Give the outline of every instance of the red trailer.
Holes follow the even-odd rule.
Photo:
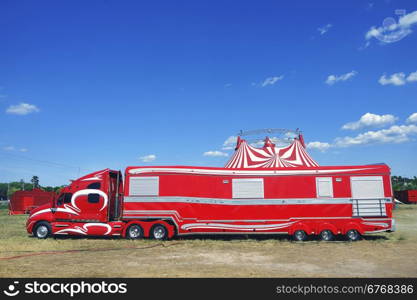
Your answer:
[[[53,205],[47,204],[32,211],[27,223],[27,232],[43,239],[51,235],[84,235],[120,236],[132,239],[141,238],[167,239],[176,236],[210,234],[288,234],[301,241],[315,235],[324,240],[331,240],[337,235],[343,235],[350,240],[358,240],[361,235],[395,230],[395,222],[392,216],[393,203],[389,167],[384,164],[353,166],[335,166],[321,167],[306,153],[301,136],[289,146],[278,148],[267,138],[263,148],[256,149],[239,139],[235,154],[224,168],[178,166],[126,167],[124,185],[121,172],[107,169],[84,176],[65,187]]]
[[[351,239],[358,239],[360,234],[394,230],[394,221],[392,217],[392,197],[390,181],[390,171],[387,165],[376,165],[302,168],[240,169],[189,167],[130,167],[126,169],[124,190],[120,172],[107,169],[80,178],[64,189],[54,205],[46,204],[32,211],[27,223],[27,231],[39,237],[50,234],[103,235],[110,236],[168,238],[178,235],[201,234],[261,234],[282,233],[294,235],[296,239],[304,240],[309,235],[319,235],[324,239],[330,239],[339,234],[347,235]]]
[[[54,192],[49,192],[39,189],[33,189],[35,190],[23,191],[16,191],[11,197],[9,204],[9,215],[24,214],[28,214],[33,209],[44,204],[50,204],[53,200],[56,195]]]
[[[395,198],[400,201],[404,203],[411,204],[417,204],[417,190],[405,190],[403,191],[395,191],[394,194]]]

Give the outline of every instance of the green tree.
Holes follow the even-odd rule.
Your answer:
[[[31,180],[34,190],[36,188],[39,188],[39,177],[37,176],[33,176]]]
[[[392,186],[394,191],[400,191],[404,190],[417,189],[417,178],[415,175],[413,178],[409,178],[400,176],[392,176],[391,178],[392,182]]]

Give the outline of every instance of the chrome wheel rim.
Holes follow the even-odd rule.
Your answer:
[[[301,231],[297,231],[295,235],[296,239],[299,241],[300,241],[304,240],[305,236],[303,232]]]
[[[323,231],[321,235],[323,240],[325,241],[329,241],[331,238],[331,234],[330,232],[326,230],[327,231]]]
[[[131,226],[129,230],[129,236],[132,238],[136,238],[140,237],[141,233],[141,229],[137,226]]]
[[[40,238],[45,238],[48,234],[48,228],[44,225],[40,225],[42,226],[38,226],[38,228],[36,230],[37,236]]]
[[[154,237],[157,239],[161,239],[165,237],[165,229],[163,227],[159,226],[155,228],[153,232],[154,233]]]
[[[355,240],[357,239],[357,235],[356,231],[352,230],[351,229],[348,233],[348,238],[351,240]]]

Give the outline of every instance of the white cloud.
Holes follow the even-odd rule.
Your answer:
[[[6,146],[2,148],[3,150],[8,151],[13,151],[26,152],[29,150],[25,148],[22,148],[18,149],[14,146]]]
[[[365,39],[368,40],[374,38],[384,43],[389,43],[396,42],[400,40],[413,32],[410,28],[416,24],[417,24],[417,11],[414,11],[399,18],[398,22],[392,17],[384,19],[383,26],[379,27],[372,26],[365,34]]]
[[[337,138],[335,141],[335,147],[347,147],[357,145],[371,144],[380,143],[401,143],[406,142],[410,140],[411,136],[417,135],[417,125],[394,125],[387,129],[383,129],[376,131],[370,131],[363,133],[359,134],[354,137],[349,137]]]
[[[277,82],[283,79],[285,77],[282,75],[278,76],[275,76],[266,78],[261,85],[263,87],[270,85],[274,85]]]
[[[17,105],[12,105],[7,108],[6,113],[11,114],[22,115],[26,115],[32,113],[41,111],[39,109],[39,108],[34,105],[26,103],[21,103]]]
[[[156,155],[152,154],[148,155],[139,157],[139,159],[143,162],[151,162],[156,160]]]
[[[390,114],[380,115],[369,113],[363,114],[359,120],[354,122],[350,122],[342,126],[342,129],[347,130],[355,130],[366,127],[379,127],[387,125],[393,124],[398,118]]]
[[[330,24],[328,24],[322,27],[319,27],[317,30],[319,31],[321,35],[323,35],[329,31],[329,29],[334,25]]]
[[[395,73],[389,76],[386,76],[386,74],[383,74],[380,78],[378,82],[382,85],[387,85],[391,84],[397,86],[405,85],[408,82],[417,82],[417,71],[411,73],[407,76],[405,73],[401,72]]]
[[[322,151],[320,152],[324,152],[329,149],[332,145],[326,142],[313,141],[315,142],[310,142],[307,144],[307,148]]]
[[[329,75],[326,81],[325,82],[326,84],[331,85],[335,84],[337,82],[341,81],[345,81],[353,77],[359,73],[356,71],[351,71],[351,72],[337,76],[338,75]]]
[[[416,82],[417,80],[417,71],[415,72],[413,72],[408,75],[407,80],[409,82]]]
[[[230,150],[234,149],[237,141],[237,136],[231,136],[227,138],[223,144],[223,146],[222,150]]]
[[[385,75],[381,76],[378,82],[382,85],[388,85],[390,84],[398,86],[403,85],[407,82],[406,81],[405,74],[401,72],[399,73],[395,73],[388,77],[384,74]]]
[[[417,138],[417,126],[413,124],[409,125],[394,125],[387,129],[384,129],[364,132],[352,137],[352,136],[339,137],[335,139],[333,143],[319,142],[314,142],[308,143],[307,147],[311,149],[315,149],[319,150],[323,152],[330,148],[344,148],[348,147],[361,145],[380,144],[397,144],[407,142],[411,140],[415,135]]]
[[[406,122],[409,123],[417,123],[417,112],[412,114],[407,118]]]
[[[208,151],[203,153],[203,156],[216,157],[227,157],[228,155],[227,153],[219,151],[215,150],[217,151]]]

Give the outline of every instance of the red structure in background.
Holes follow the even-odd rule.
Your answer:
[[[24,214],[29,214],[31,210],[41,205],[48,203],[52,203],[56,196],[55,192],[49,192],[39,189],[36,189],[28,191],[18,191],[14,193],[11,197],[9,204],[9,215]]]
[[[395,191],[394,194],[395,198],[400,201],[404,203],[411,204],[417,204],[417,190],[405,190],[403,191]]]

